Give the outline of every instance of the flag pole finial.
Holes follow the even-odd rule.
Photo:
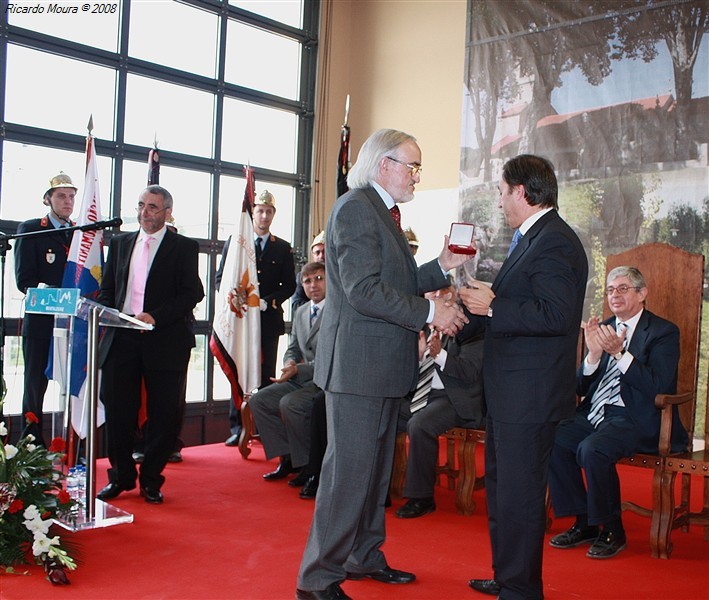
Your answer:
[[[349,113],[350,107],[350,94],[347,94],[345,108],[345,112],[344,125],[342,126],[348,126]]]
[[[87,124],[87,128],[89,136],[92,135],[92,131],[94,127],[93,122],[93,116],[91,113],[90,116],[89,120]]]

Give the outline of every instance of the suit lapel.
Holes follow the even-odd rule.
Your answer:
[[[552,210],[541,217],[529,230],[526,234],[524,234],[510,256],[505,260],[492,286],[493,291],[499,286],[506,276],[513,268],[525,255],[533,243],[535,239],[549,222],[555,218],[559,218],[556,210]]]
[[[389,229],[391,233],[394,237],[398,245],[408,258],[409,265],[413,270],[417,269],[415,261],[404,235],[400,232],[395,223],[383,200],[374,188],[366,188],[365,193],[372,204],[375,211],[379,216],[387,229]]]

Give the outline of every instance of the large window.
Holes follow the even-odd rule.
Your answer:
[[[229,390],[207,347],[214,308],[214,274],[224,242],[237,224],[244,191],[243,166],[254,166],[257,194],[268,188],[277,198],[277,214],[272,231],[287,240],[301,253],[307,250],[307,224],[301,223],[309,203],[317,41],[311,33],[318,30],[319,4],[316,0],[282,0],[278,2],[201,0],[162,2],[139,0],[103,3],[101,13],[84,12],[84,3],[70,1],[61,3],[37,2],[43,13],[1,12],[0,21],[0,112],[2,176],[0,183],[0,231],[13,234],[19,222],[45,214],[42,198],[50,177],[64,170],[79,188],[74,215],[78,214],[84,183],[84,148],[90,118],[98,156],[102,217],[121,216],[123,232],[137,229],[135,208],[139,191],[147,184],[147,155],[156,142],[161,156],[160,182],[175,196],[174,219],[179,232],[200,241],[200,272],[207,295],[196,308],[197,342],[190,364],[188,402],[209,406],[229,399]],[[20,413],[23,363],[17,337],[23,299],[14,282],[13,255],[8,251],[3,287],[6,323],[5,374],[8,390],[5,413]],[[49,7],[77,8],[76,13],[56,14]]]

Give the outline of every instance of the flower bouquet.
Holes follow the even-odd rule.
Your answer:
[[[48,579],[54,584],[68,584],[67,571],[76,569],[75,559],[70,556],[67,547],[53,529],[53,519],[70,514],[77,504],[62,487],[63,473],[60,467],[64,458],[65,444],[63,438],[54,438],[49,448],[34,444],[34,436],[30,434],[22,438],[16,446],[7,443],[8,432],[4,420],[0,424],[0,532],[0,568],[7,573],[14,573],[13,565],[37,563],[44,566]],[[28,413],[24,416],[28,424],[37,421],[36,415]]]

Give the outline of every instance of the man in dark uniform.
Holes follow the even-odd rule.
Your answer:
[[[42,433],[42,406],[48,383],[45,373],[53,330],[54,319],[52,315],[26,314],[22,326],[22,346],[24,362],[24,389],[22,410],[24,414],[31,412],[36,415],[38,422],[28,424],[22,433],[23,437],[28,434],[34,435],[38,443],[44,445]],[[71,232],[58,232],[54,234],[46,234],[24,239],[18,239],[15,246],[15,271],[17,288],[24,294],[28,288],[37,287],[41,284],[54,287],[61,286],[71,239]],[[19,225],[18,233],[46,231],[64,228],[73,225],[70,219],[74,206],[77,189],[68,175],[62,172],[50,179],[50,186],[44,194],[43,203],[50,208],[46,216],[26,221]]]
[[[261,382],[259,390],[271,383],[271,378],[275,377],[279,337],[285,333],[285,326],[282,303],[292,296],[296,288],[295,275],[295,266],[292,247],[288,242],[270,233],[270,226],[275,216],[276,209],[274,195],[265,190],[256,199],[252,214],[255,239],[255,247],[261,307]],[[241,432],[241,420],[239,411],[232,401],[229,416],[231,434],[224,444],[228,446],[237,446]],[[220,284],[222,268],[229,244],[228,240],[223,251],[221,264],[217,274],[217,285]]]

